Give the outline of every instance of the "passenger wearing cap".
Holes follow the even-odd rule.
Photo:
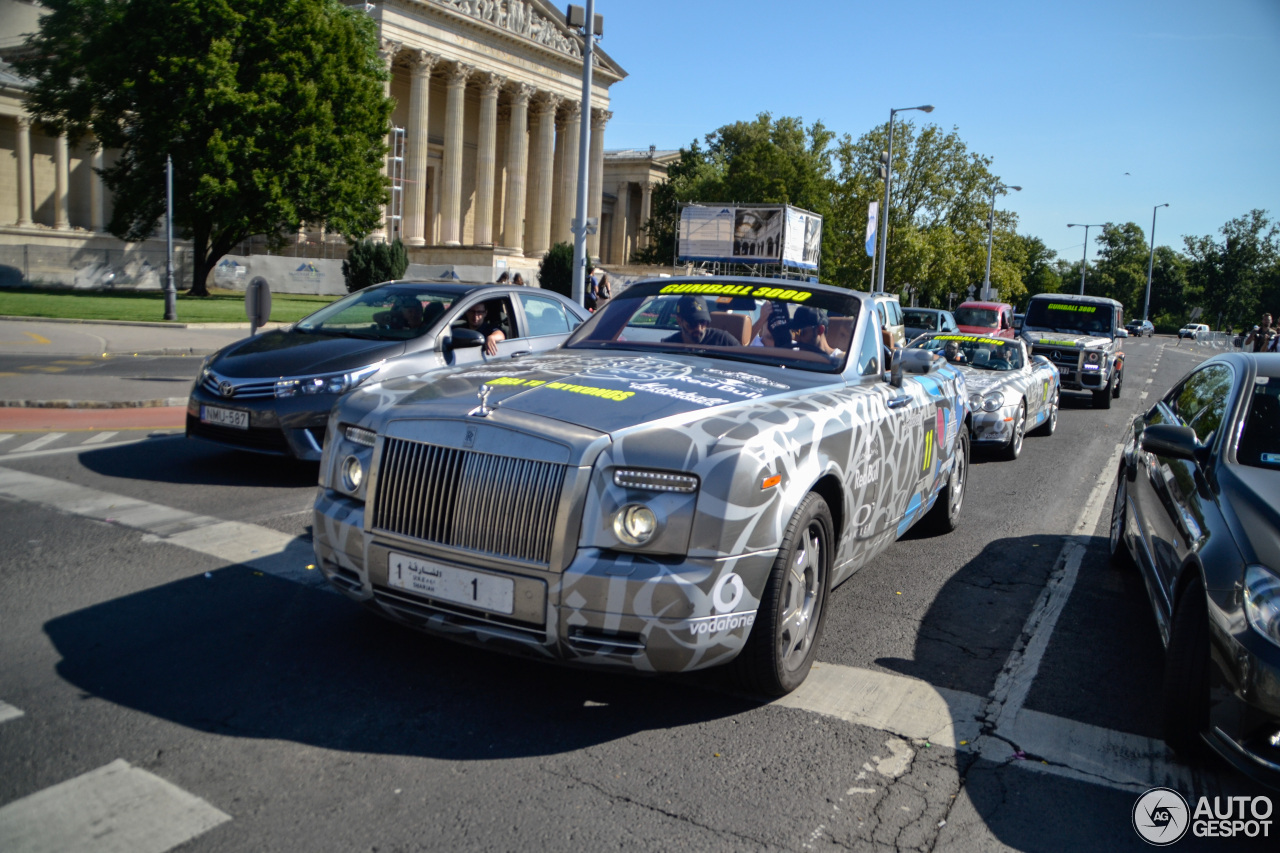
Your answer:
[[[680,297],[676,309],[676,321],[680,331],[664,339],[663,343],[674,343],[707,346],[736,347],[741,345],[739,340],[724,331],[710,326],[710,315],[702,296],[688,294]]]
[[[749,346],[792,348],[792,341],[789,327],[789,319],[784,306],[771,302],[766,302],[759,319],[756,324],[756,333]]]
[[[832,363],[840,363],[846,354],[843,350],[832,347],[825,338],[828,318],[827,312],[823,309],[800,305],[790,323],[790,330],[795,333],[796,349],[823,355],[828,357]]]

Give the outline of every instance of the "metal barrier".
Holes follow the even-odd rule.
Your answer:
[[[21,245],[0,245],[0,287],[16,287],[38,285],[49,285],[98,290],[122,289],[163,290],[166,266],[166,252],[162,249],[122,248],[90,248],[25,244]],[[190,263],[190,253],[181,247],[174,247],[174,274],[179,290],[188,287],[193,273]]]

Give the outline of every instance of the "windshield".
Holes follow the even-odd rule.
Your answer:
[[[966,335],[937,335],[920,339],[911,344],[909,348],[921,348],[940,355],[953,364],[970,366],[977,369],[997,371],[1009,371],[1021,369],[1024,365],[1024,356],[1020,342],[1015,340]]]
[[[962,306],[955,310],[954,316],[958,325],[988,328],[998,328],[998,310]]]
[[[1075,302],[1058,302],[1048,299],[1036,299],[1031,302],[1025,317],[1024,328],[1038,328],[1070,333],[1080,333],[1094,335],[1109,335],[1111,328],[1110,323],[1113,307],[1108,304],[1094,304]]]
[[[828,372],[843,370],[861,302],[855,296],[812,289],[803,283],[783,281],[717,282],[690,280],[664,280],[636,283],[615,297],[572,335],[565,347],[573,349],[622,349],[649,352],[692,352],[712,357]]]
[[[427,333],[459,297],[458,291],[447,291],[427,285],[397,284],[361,290],[335,302],[298,322],[294,329],[305,333],[324,334],[382,340],[407,340]]]
[[[1245,416],[1236,452],[1237,461],[1244,465],[1280,471],[1280,377],[1258,377],[1255,381],[1248,411]]]
[[[938,328],[938,320],[940,315],[927,311],[904,309],[903,314],[903,321],[905,326],[916,328],[934,329]]]

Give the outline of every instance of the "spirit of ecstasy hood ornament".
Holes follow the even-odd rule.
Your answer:
[[[477,394],[480,401],[480,405],[469,414],[480,417],[488,417],[492,410],[487,405],[487,399],[491,391],[490,385],[482,385],[479,389]]]

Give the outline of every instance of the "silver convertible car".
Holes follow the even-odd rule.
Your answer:
[[[910,346],[939,354],[964,374],[968,386],[971,415],[971,440],[977,445],[994,446],[1006,459],[1016,459],[1021,452],[1024,436],[1028,431],[1051,436],[1056,429],[1060,397],[1059,373],[1055,365],[1044,356],[1031,356],[1023,340],[959,334],[932,334],[917,339]]]
[[[498,365],[475,365],[364,385],[341,399],[330,416],[314,516],[314,545],[318,565],[335,588],[390,618],[434,634],[497,649],[576,664],[644,672],[685,672],[732,662],[747,688],[776,696],[796,688],[809,672],[821,634],[827,594],[921,520],[944,532],[958,524],[968,470],[968,392],[961,373],[926,351],[901,352],[886,371],[883,331],[867,295],[819,285],[754,278],[701,278],[640,281],[614,297],[557,350]]]

